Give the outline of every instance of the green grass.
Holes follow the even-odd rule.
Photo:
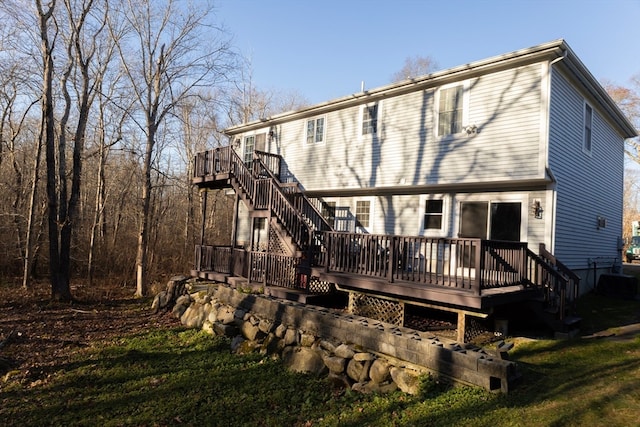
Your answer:
[[[230,354],[228,340],[193,330],[167,329],[126,337],[108,345],[90,347],[67,365],[57,367],[44,378],[34,382],[0,378],[0,424],[24,426],[57,425],[65,426],[84,425],[118,426],[125,425],[286,426],[529,426],[640,426],[640,337],[622,341],[603,339],[577,339],[565,341],[518,339],[512,355],[523,375],[522,382],[507,396],[469,387],[448,387],[424,378],[422,394],[414,397],[397,392],[386,395],[365,395],[334,390],[325,379],[287,372],[279,362],[259,355],[238,356]],[[588,328],[597,328],[599,321],[607,327],[619,326],[640,313],[640,303],[594,297],[581,305],[588,315]]]

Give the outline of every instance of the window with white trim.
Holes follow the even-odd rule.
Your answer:
[[[378,103],[370,105],[365,105],[362,110],[362,135],[374,135],[377,133],[378,117]]]
[[[591,106],[585,103],[584,106],[584,115],[583,122],[584,126],[583,131],[583,151],[590,154],[592,149],[592,127],[593,111]]]
[[[438,102],[437,106],[438,110],[437,117],[438,122],[437,127],[437,136],[444,136],[456,134],[462,132],[464,107],[464,89],[463,85],[457,85],[443,88],[438,91]]]
[[[250,168],[253,161],[253,155],[255,148],[255,136],[246,136],[244,142],[244,154],[243,159],[245,164]]]
[[[370,218],[371,202],[368,200],[358,200],[356,203],[356,211],[355,213],[356,225],[360,227],[368,228],[370,224]]]
[[[324,136],[325,122],[324,117],[319,117],[321,118],[316,118],[307,120],[306,135],[306,143],[309,144],[320,143],[324,141]]]
[[[442,199],[427,199],[425,202],[424,225],[423,224],[424,230],[441,230],[443,225],[444,207],[444,203]]]

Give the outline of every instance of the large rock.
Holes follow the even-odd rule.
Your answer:
[[[308,333],[304,332],[300,334],[300,345],[304,347],[311,347],[315,342],[317,338],[315,335]]]
[[[215,335],[215,332],[213,328],[213,323],[207,319],[203,322],[202,329],[205,332],[210,335]]]
[[[335,348],[334,354],[339,357],[345,358],[346,359],[352,359],[355,353],[348,345],[344,344],[341,344]]]
[[[181,323],[187,327],[201,329],[206,317],[205,308],[203,304],[193,303],[188,307],[180,318]]]
[[[347,365],[346,372],[349,378],[350,378],[356,382],[364,382],[368,377],[368,371],[367,373],[368,363],[366,362],[359,362],[353,359],[350,359]]]
[[[188,279],[188,276],[179,275],[171,278],[167,283],[165,294],[165,299],[164,304],[159,306],[159,309],[165,308],[170,309],[175,306],[179,297],[183,296],[187,292],[185,286]]]
[[[172,314],[180,320],[184,313],[191,303],[191,297],[187,294],[188,295],[183,295],[178,298],[172,310]]]
[[[296,344],[298,340],[298,334],[296,330],[291,328],[288,328],[285,333],[284,336],[284,342],[286,346],[288,346]]]
[[[346,364],[346,359],[336,356],[329,356],[324,358],[324,362],[327,367],[331,373],[336,374],[340,374],[344,373]]]
[[[388,362],[380,359],[376,359],[372,364],[369,371],[369,375],[372,381],[377,384],[380,384],[390,380],[391,378],[390,371],[390,367]]]
[[[319,352],[308,347],[286,347],[283,352],[283,363],[291,370],[297,372],[312,373],[318,375],[322,375],[326,374],[328,370]]]
[[[239,331],[235,325],[231,324],[223,324],[219,322],[213,323],[213,329],[216,335],[230,337],[230,338],[238,335]]]
[[[395,391],[399,387],[394,383],[378,384],[373,382],[361,383],[363,382],[353,383],[352,390],[365,394],[376,393],[383,394]]]
[[[152,304],[151,308],[154,313],[156,313],[161,309],[163,309],[167,307],[168,303],[168,298],[167,293],[166,291],[162,291],[156,295],[152,303]]]
[[[244,337],[248,340],[252,341],[259,340],[265,337],[267,335],[263,332],[262,332],[257,324],[254,324],[250,321],[244,321],[241,326],[241,332]]]
[[[404,368],[392,367],[390,371],[391,376],[394,382],[398,387],[401,390],[406,393],[414,395],[418,394],[420,387],[420,382],[419,378],[420,374],[416,371],[410,370]]]
[[[263,354],[276,355],[284,348],[284,344],[282,339],[277,337],[274,333],[269,333],[264,339],[260,349],[260,353]]]
[[[231,307],[227,306],[220,306],[217,313],[217,321],[221,323],[226,325],[230,325],[234,323],[235,318],[234,317],[234,311]]]

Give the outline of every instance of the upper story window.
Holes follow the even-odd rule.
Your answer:
[[[592,107],[585,103],[584,112],[584,118],[583,141],[583,151],[587,153],[591,153],[592,147],[592,120],[593,112]]]
[[[324,141],[324,131],[325,127],[324,122],[324,117],[320,118],[316,118],[307,120],[306,135],[306,140],[307,144],[320,143]]]
[[[243,157],[244,163],[248,166],[252,165],[253,158],[253,153],[255,149],[255,136],[246,136],[244,142],[244,159]]]
[[[378,103],[370,105],[365,105],[362,110],[362,135],[374,135],[377,133],[378,117]]]
[[[454,86],[448,87],[439,90],[439,96],[437,106],[438,110],[437,119],[438,120],[437,131],[437,136],[444,136],[456,134],[462,132],[464,107],[464,90],[463,85],[458,85]]]

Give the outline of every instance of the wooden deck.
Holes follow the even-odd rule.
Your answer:
[[[330,283],[344,290],[355,291],[411,302],[442,305],[448,307],[486,312],[497,306],[537,298],[551,298],[551,294],[561,291],[566,292],[569,282],[560,283],[556,272],[545,264],[521,242],[500,242],[477,239],[432,239],[414,236],[370,235],[336,232],[325,232],[315,240],[323,243],[306,258],[259,252],[246,252],[226,247],[197,246],[194,276],[223,281],[228,277],[244,276],[247,282],[317,293],[309,284],[315,281]],[[244,261],[237,262],[241,255]]]
[[[223,281],[243,280],[247,283],[293,290],[298,293],[315,294],[325,292],[330,287],[413,303],[440,307],[461,313],[487,314],[496,306],[532,299],[545,301],[546,308],[565,316],[567,304],[575,303],[578,294],[579,278],[541,247],[540,256],[531,251],[525,242],[509,242],[475,239],[429,238],[419,236],[375,235],[334,231],[321,213],[321,204],[308,198],[299,186],[280,181],[280,156],[256,151],[252,163],[246,164],[231,147],[221,147],[201,153],[195,157],[193,183],[201,188],[232,188],[249,209],[252,218],[267,217],[291,240],[289,250],[295,256],[204,245],[205,235],[201,236],[202,244],[196,247],[194,276]]]

